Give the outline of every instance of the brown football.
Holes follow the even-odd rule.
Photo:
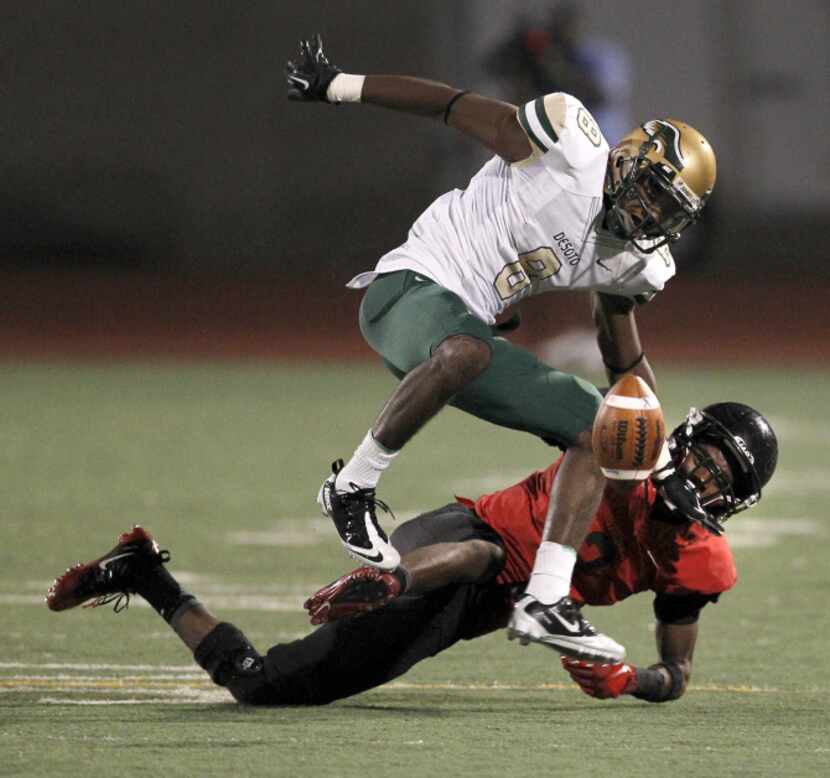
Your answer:
[[[654,468],[665,440],[665,424],[661,407],[656,395],[642,379],[629,373],[619,380],[607,393],[595,418],[592,437],[594,455],[603,473],[607,478],[617,480],[641,480],[646,478]]]

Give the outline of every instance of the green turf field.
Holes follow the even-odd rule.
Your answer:
[[[214,612],[238,624],[260,648],[305,633],[302,597],[351,567],[329,525],[317,515],[314,496],[332,458],[351,454],[392,385],[386,373],[365,366],[302,368],[219,366],[5,366],[0,381],[0,485],[0,593],[5,625],[0,635],[0,775],[65,776],[81,771],[118,775],[453,776],[585,775],[598,776],[824,776],[830,774],[830,681],[827,544],[830,533],[830,484],[826,476],[830,373],[777,374],[757,371],[661,373],[660,393],[670,425],[691,405],[727,399],[746,401],[768,414],[780,437],[779,470],[760,507],[735,519],[730,529],[741,578],[737,588],[704,612],[691,689],[681,701],[659,707],[634,700],[595,702],[570,685],[553,652],[508,643],[501,633],[458,646],[384,688],[319,709],[245,709],[210,684],[163,622],[146,606],[116,615],[107,609],[49,613],[41,599],[53,577],[70,563],[103,553],[131,523],[145,523],[173,554],[171,568]],[[383,481],[382,492],[401,518],[446,503],[455,492],[472,496],[510,483],[549,461],[554,452],[522,434],[499,430],[449,409],[414,441]],[[589,619],[626,645],[631,662],[655,662],[650,596],[642,595],[616,608],[590,610]]]

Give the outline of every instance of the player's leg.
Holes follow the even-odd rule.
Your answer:
[[[216,683],[226,687],[237,700],[250,704],[274,704],[279,702],[276,690],[265,671],[265,662],[241,632],[235,626],[218,621],[190,594],[183,589],[163,564],[171,558],[168,552],[160,550],[152,535],[140,526],[121,535],[113,549],[97,559],[71,568],[55,580],[47,595],[47,605],[54,611],[67,610],[86,603],[88,608],[114,602],[116,611],[125,609],[131,594],[137,594],[143,597],[175,631]]]
[[[273,647],[265,656],[260,655],[241,631],[231,624],[219,621],[179,585],[163,564],[171,558],[144,529],[138,527],[122,535],[113,549],[96,560],[70,568],[52,584],[46,602],[55,611],[70,609],[86,603],[98,606],[115,601],[117,610],[124,610],[131,594],[139,594],[166,620],[216,683],[227,688],[236,699],[247,704],[286,705],[321,704],[368,689],[400,675],[417,662],[448,647],[461,638],[470,638],[505,625],[509,611],[509,595],[499,587],[470,585],[448,586],[421,596],[403,596],[389,608],[358,619],[346,619],[325,626],[299,641]],[[472,525],[465,530],[476,533],[487,530]]]
[[[456,394],[486,369],[491,359],[491,333],[487,325],[469,313],[460,298],[430,281],[408,271],[382,275],[368,289],[361,307],[361,329],[367,341],[403,379],[391,396],[351,459],[341,470],[339,466],[322,487],[319,498],[324,511],[333,518],[347,552],[359,560],[386,570],[394,569],[401,560],[379,526],[375,513],[375,489],[382,473],[386,470],[402,447]]]
[[[594,460],[591,444],[591,426],[601,400],[599,392],[589,383],[575,376],[550,368],[528,352],[500,338],[493,340],[493,357],[488,369],[453,399],[452,404],[479,417],[500,425],[530,432],[567,450],[553,487],[545,528],[526,596],[518,605],[511,627],[512,634],[521,639],[544,643],[585,658],[619,661],[625,650],[613,640],[596,632],[573,605],[568,596],[577,553],[601,501],[605,480]]]
[[[384,607],[365,614],[344,618],[325,624],[301,640],[275,646],[266,655],[266,665],[280,690],[281,699],[288,705],[324,704],[379,686],[404,674],[415,664],[448,648],[461,639],[470,639],[505,626],[512,606],[512,601],[506,588],[493,585],[453,584],[421,595],[400,597]]]
[[[378,686],[403,674],[416,663],[449,647],[460,639],[469,639],[506,626],[512,601],[508,590],[492,583],[501,568],[501,541],[497,533],[462,505],[453,504],[406,522],[395,531],[393,539],[405,560],[413,559],[413,582],[418,586],[429,586],[432,574],[447,575],[450,560],[444,557],[442,565],[433,560],[419,568],[417,553],[436,546],[474,546],[478,543],[492,547],[487,555],[474,554],[456,569],[460,577],[477,582],[451,584],[420,594],[406,593],[379,610],[327,623],[303,639],[273,647],[266,656],[266,666],[280,690],[281,699],[289,704],[322,704]]]
[[[590,661],[619,662],[624,658],[625,648],[609,637],[596,631],[569,597],[571,579],[577,556],[577,550],[582,543],[601,500],[605,481],[593,460],[589,435],[586,443],[582,434],[583,444],[568,448],[553,485],[542,541],[536,555],[532,575],[524,596],[517,604],[511,618],[508,635],[511,639],[519,638],[522,643],[536,642],[553,647],[565,654]]]
[[[308,610],[313,624],[324,623],[382,607],[399,596],[423,594],[451,584],[466,583],[485,583],[494,579],[504,564],[505,554],[500,536],[463,504],[454,503],[404,522],[392,535],[392,542],[402,555],[401,565],[393,572],[365,566],[348,573],[318,591],[305,602],[304,607]]]

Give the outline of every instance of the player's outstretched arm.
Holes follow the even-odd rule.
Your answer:
[[[697,636],[697,623],[685,624],[665,624],[657,622],[657,639],[660,662],[648,667],[640,667],[623,663],[613,664],[598,664],[562,657],[563,667],[586,694],[601,699],[615,698],[624,695],[630,695],[649,702],[665,702],[678,699],[685,691],[690,676],[693,652]]]
[[[630,372],[642,378],[656,394],[657,389],[655,376],[642,347],[635,315],[635,301],[628,298],[596,292],[591,295],[593,316],[597,329],[597,339],[608,378],[612,385],[623,375]]]
[[[330,63],[324,52],[321,37],[317,35],[312,39],[301,42],[298,60],[287,62],[286,73],[289,99],[310,102],[361,102],[439,120],[473,138],[508,162],[520,161],[531,155],[532,149],[516,118],[517,106],[438,82],[404,75],[357,75],[345,73]]]
[[[636,669],[636,688],[632,693],[638,698],[654,702],[660,702],[678,699],[685,692],[691,672],[693,654],[698,632],[697,622],[686,624],[668,624],[657,621],[656,638],[660,663],[649,667]]]

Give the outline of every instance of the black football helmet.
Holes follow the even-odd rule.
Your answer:
[[[668,480],[668,490],[658,487],[668,508],[680,518],[698,522],[715,534],[723,534],[723,522],[729,517],[756,504],[760,500],[761,490],[769,481],[777,465],[778,447],[777,438],[768,421],[750,406],[734,402],[723,402],[710,405],[700,410],[691,408],[685,420],[672,433],[668,440],[669,452],[676,472]],[[713,445],[722,453],[732,473],[731,480],[707,452],[703,444]],[[684,474],[680,467],[691,451],[698,463],[693,474]],[[683,499],[683,491],[692,500]],[[671,499],[672,491],[680,499]],[[708,491],[706,498],[700,496]],[[712,491],[713,480],[716,488]]]

